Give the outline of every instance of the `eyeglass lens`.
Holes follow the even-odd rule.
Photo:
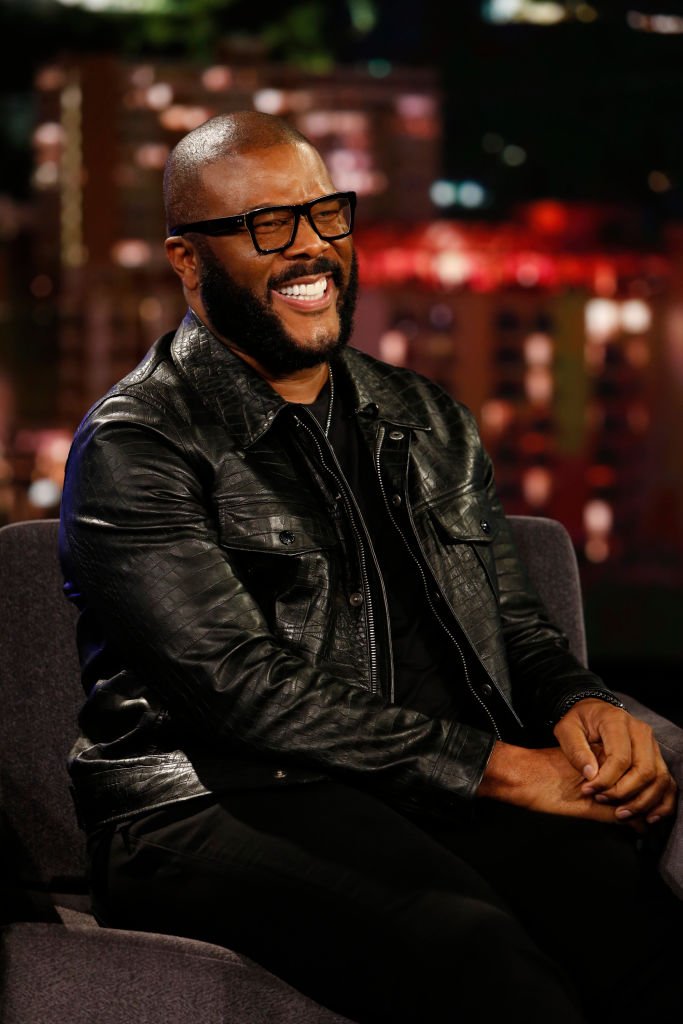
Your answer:
[[[286,208],[274,208],[261,211],[252,218],[251,226],[256,240],[260,247],[270,249],[285,246],[291,242],[294,231],[295,212]],[[321,199],[312,204],[310,208],[309,218],[319,236],[324,239],[332,239],[348,234],[351,226],[351,205],[348,199],[339,197]]]

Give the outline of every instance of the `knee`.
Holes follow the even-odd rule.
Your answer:
[[[398,944],[418,955],[422,961],[439,969],[446,963],[473,964],[494,958],[496,962],[509,960],[511,950],[522,949],[531,943],[519,923],[502,908],[478,899],[455,896],[442,892],[435,891],[421,894],[411,900],[394,931]]]
[[[511,1006],[525,1005],[529,1022],[554,1020],[578,1022],[581,1018],[576,1008],[576,996],[560,968],[538,948],[515,917],[499,906],[474,899],[451,899],[445,894],[434,894],[433,898],[421,900],[421,913],[412,931],[403,933],[399,959],[407,972],[418,970],[422,985],[422,996],[428,1006],[436,1010],[451,1004],[456,990],[459,1009],[465,1019],[476,1021],[501,1019],[508,1014]],[[443,1019],[438,1015],[421,1019]]]

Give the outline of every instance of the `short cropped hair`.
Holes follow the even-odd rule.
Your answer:
[[[163,182],[166,223],[167,231],[175,225],[203,219],[203,197],[201,185],[201,170],[209,164],[246,152],[288,143],[312,145],[304,135],[283,119],[256,111],[243,111],[213,117],[183,137],[173,149],[166,163]]]

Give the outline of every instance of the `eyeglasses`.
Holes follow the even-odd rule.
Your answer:
[[[328,241],[338,240],[352,234],[357,193],[350,191],[334,193],[303,204],[262,208],[239,215],[177,225],[171,229],[170,235],[182,235],[193,232],[216,237],[235,234],[246,227],[259,254],[270,254],[284,251],[292,244],[296,236],[301,216],[305,215],[312,228],[321,239]]]

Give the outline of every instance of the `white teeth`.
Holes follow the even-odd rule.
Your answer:
[[[328,280],[326,276],[312,283],[304,284],[295,284],[278,289],[279,293],[287,297],[293,297],[306,300],[314,300],[319,299],[326,293]]]

